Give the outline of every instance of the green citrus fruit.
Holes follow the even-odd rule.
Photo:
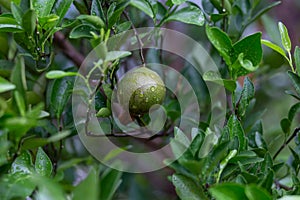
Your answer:
[[[124,108],[129,108],[130,115],[139,115],[147,113],[151,107],[156,104],[161,104],[163,101],[165,96],[166,90],[165,86],[162,80],[159,75],[155,72],[145,67],[140,67],[132,70],[125,74],[125,75],[121,80],[118,85],[117,93],[119,101]]]

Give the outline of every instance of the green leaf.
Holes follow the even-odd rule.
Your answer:
[[[53,8],[54,13],[58,16],[59,16],[59,19],[57,23],[60,24],[60,23],[64,18],[65,15],[69,9],[73,1],[74,0],[59,0],[61,1],[56,1]]]
[[[176,11],[168,17],[165,19],[164,24],[165,22],[174,21],[179,21],[187,24],[191,24],[201,26],[203,26],[205,21],[204,16],[202,12],[198,7],[194,6],[188,6]]]
[[[121,178],[122,172],[111,168],[107,168],[107,169],[103,174],[101,177],[100,182],[100,198],[97,199],[106,200],[112,200],[113,197],[117,189],[120,185],[122,181]]]
[[[100,17],[104,22],[105,20],[105,18],[101,3],[101,1],[99,0],[92,0],[91,11],[91,13],[89,14]]]
[[[121,15],[126,7],[128,6],[130,2],[128,1],[121,1],[120,3],[116,4],[115,8],[112,3],[110,7],[110,8],[109,8],[107,16],[108,16],[108,28],[112,28],[119,20]],[[110,15],[110,11],[109,13],[111,7],[113,7],[113,9]]]
[[[299,97],[300,95],[300,77],[296,74],[290,71],[286,72],[288,73],[288,75],[292,82],[292,84],[294,87]]]
[[[258,200],[256,199],[265,200],[271,200],[273,199],[268,192],[267,192],[261,188],[255,185],[251,184],[252,185],[247,185],[245,188],[245,193],[249,200]]]
[[[77,18],[77,19],[82,21],[83,24],[91,25],[99,29],[105,27],[105,24],[100,17],[96,16],[88,15],[79,15]]]
[[[181,143],[186,147],[189,147],[190,143],[190,142],[187,136],[177,127],[175,127],[174,130],[174,139]]]
[[[244,131],[240,122],[236,116],[230,116],[227,126],[228,126],[230,133],[230,137],[232,141],[235,138],[233,137],[237,137],[239,142],[239,150],[245,150],[246,148],[246,140],[245,136]]]
[[[92,36],[91,32],[97,33],[97,29],[94,26],[85,24],[82,24],[77,26],[73,29],[72,30],[69,36],[69,37],[73,39],[84,38],[93,38],[93,34]]]
[[[132,52],[126,51],[111,51],[107,53],[105,59],[106,62],[111,61],[112,61],[126,57],[132,54],[130,53]]]
[[[152,18],[154,18],[154,15],[152,11],[151,4],[149,3],[145,0],[130,0],[130,5],[133,6],[142,11],[146,14]]]
[[[291,50],[291,43],[287,28],[286,27],[282,22],[279,22],[278,25],[279,30],[281,38],[281,41],[283,46],[287,52],[290,52]]]
[[[110,109],[106,107],[103,107],[97,112],[96,117],[107,117],[111,116],[111,110]]]
[[[34,35],[33,34],[36,28],[36,22],[37,18],[36,14],[34,10],[28,10],[24,15],[22,19],[22,26],[25,31],[30,35]]]
[[[236,200],[247,199],[247,197],[245,194],[245,190],[244,186],[239,184],[233,183],[224,183],[222,184],[218,184],[210,188],[209,191],[216,200]]]
[[[295,104],[290,108],[288,115],[288,118],[290,122],[292,122],[297,112],[298,113],[300,109],[300,102]]]
[[[289,60],[286,55],[286,54],[283,49],[279,46],[267,40],[261,40],[261,43],[277,52],[283,56],[288,62]]]
[[[208,38],[213,45],[218,51],[223,58],[227,65],[230,66],[232,65],[231,58],[233,52],[232,43],[230,39],[227,34],[218,28],[216,27],[212,27],[206,26],[206,33],[208,37]]]
[[[59,16],[58,16],[54,14],[49,14],[51,15],[48,15],[44,17],[39,17],[39,23],[42,28],[46,30],[48,30],[54,27],[57,23],[59,19]]]
[[[248,60],[245,66],[249,66],[249,61],[253,64],[250,66],[258,66],[260,63],[262,59],[262,55],[261,36],[262,35],[260,32],[248,36],[239,41],[233,45],[234,53],[231,59],[232,63],[233,63],[238,59],[242,52],[243,56],[243,59],[241,59],[245,61]],[[239,76],[247,74],[249,72],[244,72],[242,71],[246,69],[240,70],[242,69],[237,68],[236,71],[237,76]],[[243,67],[248,68],[246,67],[241,65],[241,67]],[[255,70],[255,69],[256,68],[252,69]]]
[[[92,168],[89,173],[87,177],[76,186],[73,191],[73,198],[71,199],[78,200],[87,199],[92,200],[96,200],[98,199],[99,183],[99,176],[94,168]],[[89,192],[86,192],[87,191]]]
[[[69,99],[72,92],[74,77],[66,77],[62,79],[56,79],[51,82],[48,86],[46,98],[46,100],[51,116],[53,116],[59,119]]]
[[[45,176],[50,177],[50,176],[52,173],[53,168],[52,163],[50,159],[46,153],[45,153],[41,147],[39,147],[38,150],[36,157],[35,164],[35,169],[37,173],[43,176]]]
[[[16,86],[5,79],[1,77],[0,78],[0,93],[6,92],[12,90],[13,90],[17,87]]]
[[[23,29],[22,28],[17,22],[14,18],[8,17],[0,16],[0,32],[23,32]]]
[[[220,73],[215,71],[208,71],[203,74],[203,79],[206,81],[211,81],[216,83],[220,85],[222,85],[228,90],[232,92],[233,91],[236,89],[236,82],[233,80],[226,79],[222,79]]]
[[[15,92],[14,90],[13,103],[16,105],[18,105],[19,110],[18,110],[22,116],[24,116],[26,109],[26,94],[27,86],[25,74],[25,66],[23,57],[18,57],[14,66],[14,68],[11,74],[11,78],[10,78],[12,85],[13,83],[16,87]],[[13,108],[16,110],[17,110],[17,108]]]
[[[202,145],[204,141],[205,137],[205,133],[204,133],[200,131],[199,130],[199,133],[197,128],[197,132],[198,132],[197,135],[193,137],[193,139],[190,145],[190,147],[189,147],[194,157],[196,157],[197,156]]]
[[[118,148],[112,149],[108,154],[107,153],[103,159],[104,164],[105,163],[109,161],[117,156],[123,152],[128,150],[132,148],[133,146],[131,145],[126,146],[121,148]]]
[[[31,179],[37,185],[37,189],[34,196],[35,198],[33,199],[42,200],[65,200],[66,198],[66,197],[63,192],[61,185],[58,184],[58,183],[51,179],[47,177],[38,175],[33,175]]]
[[[11,2],[11,10],[14,17],[18,23],[18,24],[22,24],[22,19],[24,14],[21,8],[13,2]]]
[[[187,1],[185,0],[171,0],[174,5],[179,5],[184,3],[185,2]]]
[[[45,78],[52,79],[57,79],[70,76],[75,76],[79,75],[75,72],[67,72],[59,70],[53,70],[48,72],[47,72],[45,76],[47,77]]]
[[[55,134],[48,138],[33,138],[31,137],[27,139],[25,138],[22,145],[22,150],[25,150],[34,149],[38,147],[44,146],[50,143],[54,143],[63,139],[70,135],[72,133],[69,131],[63,131],[61,132],[57,132],[59,133]]]
[[[32,0],[32,4],[34,9],[39,17],[41,17],[49,15],[56,1],[57,0]]]
[[[36,184],[31,181],[31,178],[29,174],[20,173],[17,173],[13,174],[4,174],[1,176],[0,183],[0,199],[4,200],[17,199],[25,199],[32,194],[32,193],[36,187]]]
[[[290,132],[291,125],[291,121],[289,119],[285,118],[281,120],[280,123],[282,131],[286,134],[289,134]]]
[[[33,166],[31,154],[27,151],[25,151],[15,159],[11,166],[10,173],[14,174],[17,173],[29,174],[33,173]]]
[[[297,45],[295,48],[294,55],[294,57],[296,69],[298,76],[300,76],[300,49]]]
[[[195,182],[189,178],[183,175],[177,174],[173,174],[172,177],[172,182],[175,187],[177,195],[183,200],[192,200],[207,199],[204,194],[203,190],[201,186],[197,186]]]
[[[299,200],[300,199],[300,195],[286,195],[281,198],[277,200]]]
[[[254,97],[254,86],[250,79],[247,76],[244,81],[244,84],[240,99],[238,105],[238,110],[239,114],[241,117],[245,115],[245,114],[250,102]]]

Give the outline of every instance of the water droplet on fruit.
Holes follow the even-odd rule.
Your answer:
[[[153,93],[155,91],[155,87],[153,86],[152,85],[150,89]]]

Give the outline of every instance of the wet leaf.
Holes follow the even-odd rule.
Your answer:
[[[175,12],[168,17],[164,22],[165,23],[171,21],[179,21],[187,24],[191,24],[199,26],[203,26],[205,21],[204,16],[202,12],[198,7],[194,6],[187,6],[189,7],[185,7]]]
[[[38,151],[36,156],[35,165],[35,169],[37,173],[43,176],[45,176],[50,177],[50,176],[52,173],[53,168],[52,163],[50,159],[46,153],[45,153],[41,147],[37,149],[39,150]]]

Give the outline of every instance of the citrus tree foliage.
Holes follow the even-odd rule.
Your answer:
[[[183,0],[154,1],[150,0],[22,0],[0,0],[0,94],[0,199],[96,199],[107,200],[116,198],[116,194],[124,193],[133,199],[136,194],[121,184],[129,177],[119,171],[102,165],[86,152],[78,137],[74,125],[70,100],[75,78],[79,78],[88,83],[92,75],[83,76],[77,72],[84,57],[94,47],[102,45],[99,62],[91,69],[100,72],[101,78],[98,86],[91,97],[96,100],[96,117],[108,119],[107,123],[113,126],[111,103],[112,90],[118,81],[118,74],[123,73],[130,61],[140,60],[143,65],[146,60],[164,62],[162,52],[144,51],[140,48],[140,54],[124,51],[109,51],[106,47],[106,43],[110,37],[127,30],[145,26],[164,27],[174,22],[178,25],[188,27],[195,32],[203,35],[202,42],[209,47],[211,54],[218,66],[221,74],[213,71],[206,72],[202,77],[195,76],[191,67],[187,64],[181,68],[183,74],[189,79],[203,108],[209,107],[208,93],[204,88],[204,81],[220,84],[226,88],[228,99],[224,127],[210,127],[210,111],[201,113],[204,120],[189,133],[183,133],[176,125],[180,116],[180,109],[175,98],[167,93],[163,106],[167,114],[167,123],[159,136],[167,136],[165,141],[173,140],[172,150],[175,155],[183,148],[187,148],[184,154],[176,161],[165,160],[166,166],[173,169],[172,175],[159,178],[168,179],[174,186],[178,197],[183,200],[198,199],[250,199],[298,199],[300,194],[300,182],[299,175],[300,165],[299,112],[300,104],[300,50],[297,46],[293,50],[287,28],[280,22],[271,28],[278,30],[282,42],[263,40],[261,32],[254,32],[246,36],[243,31],[268,11],[279,4],[279,1],[255,0],[202,0],[201,4]],[[256,101],[256,86],[251,77],[257,73],[270,73],[261,69],[263,64],[263,46],[278,53],[290,68],[286,73],[291,82],[291,87],[286,89],[286,94],[295,100],[295,105],[283,105],[288,115],[280,121],[272,123],[280,124],[282,130],[280,134],[283,139],[274,151],[267,142],[262,119],[264,112],[255,110],[255,105],[268,103]],[[149,120],[147,116],[137,116],[136,120],[143,125]],[[110,160],[120,152],[113,152],[104,159]],[[288,155],[279,157],[285,149],[289,151]],[[186,138],[185,134],[192,134],[191,140]],[[138,44],[141,36],[137,35]],[[113,165],[121,165],[117,162]]]

